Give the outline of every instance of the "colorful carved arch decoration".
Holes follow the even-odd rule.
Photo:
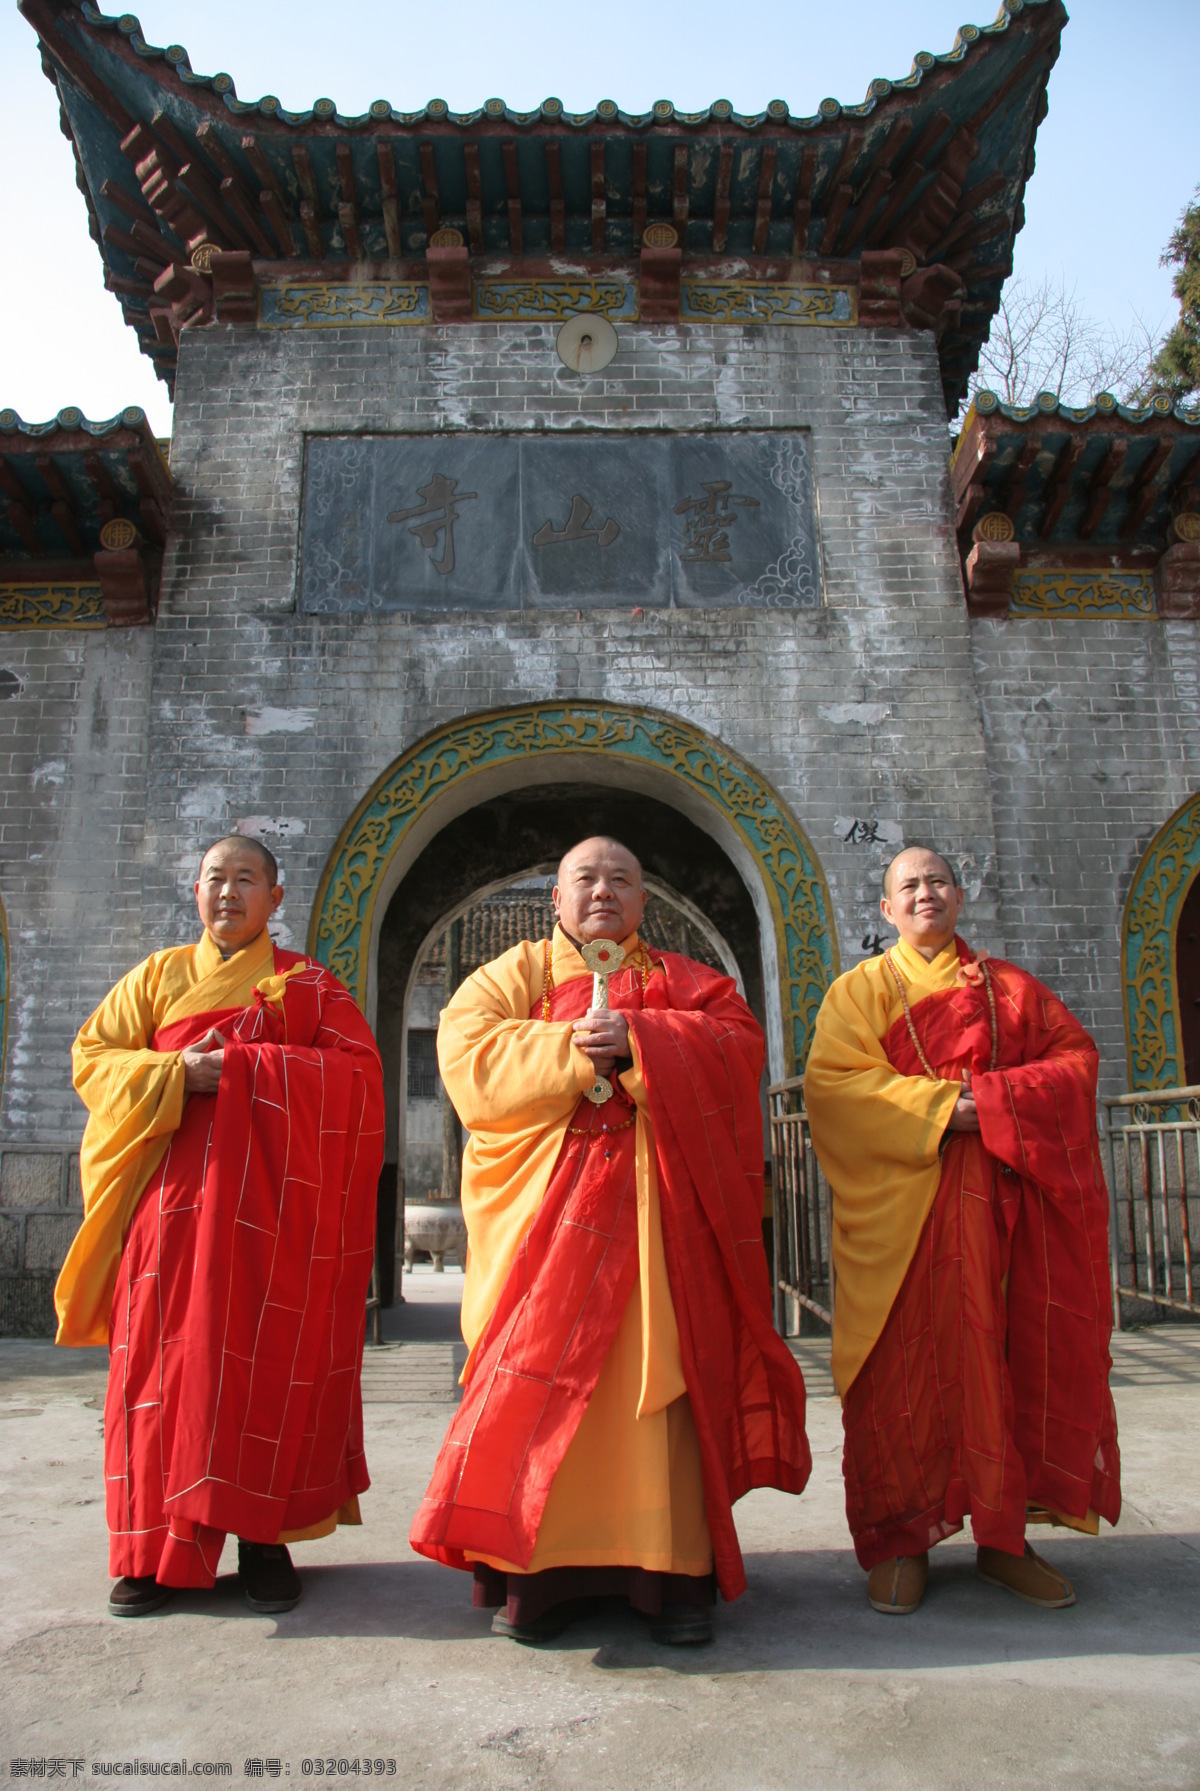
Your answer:
[[[569,755],[600,768],[616,757],[679,781],[716,810],[755,860],[775,923],[787,1074],[804,1062],[820,1002],[839,965],[828,892],[812,847],[788,808],[751,767],[710,736],[678,719],[642,709],[575,703],[534,705],[474,715],[424,736],[375,782],[343,830],[321,879],[310,925],[308,950],[342,979],[365,1008],[376,902],[390,861],[419,815],[462,781],[515,759],[534,770],[537,760]]]
[[[1200,869],[1200,792],[1186,801],[1157,833],[1139,863],[1125,907],[1122,928],[1123,990],[1131,1089],[1182,1086],[1185,1076],[1175,963],[1175,933],[1180,909]]]
[[[2,1084],[6,1065],[7,1039],[9,1004],[10,950],[6,916],[2,902],[0,905],[0,1084]]]

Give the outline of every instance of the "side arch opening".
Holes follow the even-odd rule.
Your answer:
[[[1200,1077],[1200,917],[1200,895],[1196,894],[1200,868],[1200,796],[1198,792],[1182,805],[1153,838],[1138,865],[1124,909],[1121,940],[1123,993],[1131,1090],[1181,1086]]]

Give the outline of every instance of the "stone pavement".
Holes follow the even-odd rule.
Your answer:
[[[5,1543],[0,1565],[0,1773],[59,1759],[92,1780],[108,1762],[230,1762],[235,1780],[248,1776],[352,1776],[343,1766],[394,1760],[396,1783],[429,1791],[526,1787],[627,1791],[887,1788],[892,1791],[1051,1787],[1200,1787],[1200,1327],[1168,1326],[1115,1339],[1115,1384],[1125,1464],[1126,1506],[1120,1527],[1097,1541],[1058,1533],[1044,1546],[1074,1579],[1080,1602],[1068,1612],[1039,1612],[976,1579],[970,1545],[956,1538],[936,1551],[927,1604],[910,1620],[872,1614],[844,1530],[839,1469],[840,1420],[821,1341],[798,1346],[809,1384],[814,1477],[803,1499],[756,1492],[737,1508],[750,1591],[720,1612],[716,1644],[694,1652],[659,1650],[633,1615],[606,1611],[546,1649],[524,1649],[490,1635],[488,1615],[471,1611],[467,1579],[411,1555],[406,1531],[456,1396],[455,1301],[462,1277],[419,1270],[406,1283],[410,1303],[388,1316],[391,1341],[367,1355],[364,1382],[368,1453],[375,1484],[364,1500],[365,1527],[296,1549],[307,1592],[296,1612],[275,1619],[246,1612],[231,1570],[210,1594],[179,1594],[160,1615],[134,1622],[109,1619],[100,1448],[104,1352],[58,1352],[41,1343],[0,1342],[0,1515]]]

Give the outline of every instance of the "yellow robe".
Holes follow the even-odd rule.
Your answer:
[[[881,1333],[902,1284],[940,1180],[939,1150],[947,1123],[961,1092],[961,1083],[899,1074],[888,1061],[881,1042],[904,1012],[895,981],[882,956],[861,963],[832,983],[819,1013],[804,1078],[804,1097],[815,1148],[833,1195],[833,1258],[836,1281],[832,1361],[835,1384],[844,1396]],[[904,982],[910,1005],[955,985],[960,961],[953,941],[930,964],[902,940],[891,948],[891,956]]]
[[[635,1137],[639,1259],[638,1297],[631,1297],[591,1400],[551,1487],[528,1572],[563,1566],[635,1566],[657,1571],[697,1575],[712,1571],[712,1555],[704,1509],[699,1448],[686,1390],[663,1247],[653,1131],[635,1047],[633,1066],[619,1078],[637,1108]],[[523,1239],[539,1209],[581,1095],[595,1078],[590,1059],[572,1040],[572,1022],[541,1020],[544,945],[523,943],[468,978],[442,1013],[437,1046],[443,1082],[470,1136],[463,1158],[462,1198],[469,1239],[461,1326],[471,1354],[463,1378],[471,1374],[475,1349]],[[589,974],[572,942],[556,927],[551,947],[554,985]],[[487,1557],[491,1565],[515,1573],[515,1565]],[[622,943],[628,952],[637,945],[636,933]]]
[[[257,939],[226,961],[207,931],[197,944],[154,953],[119,981],[81,1028],[73,1048],[73,1082],[89,1113],[79,1159],[85,1218],[68,1254],[55,1289],[59,1345],[107,1345],[109,1316],[121,1253],[136,1206],[180,1123],[184,1104],[184,1074],[181,1051],[157,1052],[148,1048],[156,1029],[192,1014],[246,1006],[259,982],[273,978],[273,948],[266,930]]]
[[[279,999],[287,974],[275,975],[273,945],[266,929],[255,940],[226,960],[207,930],[197,944],[156,952],[118,982],[80,1030],[72,1052],[74,1086],[89,1110],[79,1160],[85,1214],[56,1283],[57,1344],[72,1346],[107,1345],[113,1294],[125,1240],[140,1198],[165,1155],[185,1108],[182,1051],[155,1052],[148,1046],[157,1029],[192,1015],[246,1007],[259,989],[267,1000]],[[315,1539],[332,1532],[338,1523],[361,1523],[357,1495],[331,1515],[304,1529],[281,1533],[281,1543]]]

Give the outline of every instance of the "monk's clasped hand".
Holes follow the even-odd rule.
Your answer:
[[[962,1079],[962,1092],[947,1123],[947,1130],[962,1132],[977,1132],[981,1130],[976,1104],[973,1096],[971,1075],[969,1071],[964,1071]]]
[[[615,1063],[630,1056],[628,1021],[619,1011],[593,1009],[573,1024],[574,1041],[588,1054],[599,1075],[606,1075]]]
[[[215,1094],[218,1089],[223,1063],[224,1036],[214,1027],[197,1044],[185,1048],[181,1054],[184,1067],[184,1094]]]

